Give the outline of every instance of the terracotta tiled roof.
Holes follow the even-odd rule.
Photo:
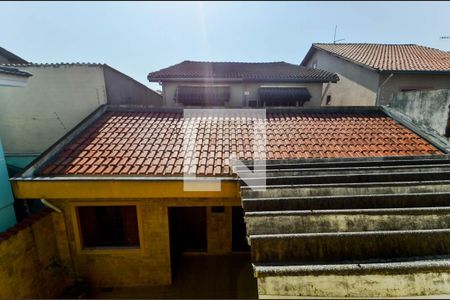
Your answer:
[[[364,43],[348,44],[326,44],[318,43],[312,45],[311,49],[321,49],[353,62],[369,67],[378,71],[419,71],[450,72],[450,52],[440,50],[428,47],[412,44],[368,44]],[[310,50],[302,63],[303,66],[308,61],[312,50]]]
[[[247,81],[273,81],[296,82],[326,82],[331,81],[335,82],[339,80],[336,74],[327,71],[309,68],[283,62],[250,63],[242,62],[211,62],[183,61],[183,62],[148,74],[148,81],[155,81],[168,80],[176,78],[188,79],[197,78],[216,78],[237,79]]]
[[[232,175],[230,168],[225,164],[225,160],[233,152],[237,158],[245,160],[262,158],[260,152],[253,153],[252,140],[252,120],[244,117],[232,118],[199,118],[197,145],[192,153],[182,154],[183,132],[188,133],[183,126],[189,125],[180,112],[125,112],[109,111],[104,114],[72,142],[65,146],[57,156],[38,173],[42,175],[178,175],[182,174],[184,158],[197,167],[197,175]],[[267,134],[266,158],[272,160],[281,159],[388,156],[440,154],[440,151],[412,132],[379,111],[363,112],[330,112],[318,113],[304,112],[268,113],[264,120]]]

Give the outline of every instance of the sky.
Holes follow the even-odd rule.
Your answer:
[[[160,89],[157,83],[149,83],[146,78],[148,73],[187,60],[214,61],[282,61],[299,64],[313,42],[333,42],[335,28],[337,24],[337,38],[349,43],[363,42],[380,43],[414,43],[450,51],[450,39],[440,39],[441,36],[450,36],[450,2],[271,2],[215,2],[197,1],[190,2],[0,2],[0,46],[31,62],[45,63],[58,62],[90,62],[105,63],[132,77],[138,81],[154,89]]]

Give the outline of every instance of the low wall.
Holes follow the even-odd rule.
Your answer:
[[[57,244],[55,231],[57,230],[58,215],[45,208],[39,213],[22,221],[15,226],[0,234],[0,298],[6,299],[29,298],[54,298],[60,295],[69,282],[68,276],[65,275],[55,276],[55,270],[48,267],[54,259],[60,259],[61,246]]]
[[[445,135],[446,128],[450,109],[449,107],[450,103],[450,90],[446,89],[439,90],[417,91],[401,92],[393,94],[390,100],[389,106],[411,118],[411,121],[417,125],[426,129],[434,131],[441,135]]]

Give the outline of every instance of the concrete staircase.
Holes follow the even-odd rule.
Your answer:
[[[258,281],[258,293],[261,298],[303,296],[312,297],[395,297],[433,295],[450,295],[450,155],[436,156],[342,159],[323,159],[267,162],[266,171],[255,172],[251,175],[239,168],[238,172],[247,176],[246,183],[241,182],[241,194],[255,275]],[[267,183],[266,187],[255,185],[264,177]]]

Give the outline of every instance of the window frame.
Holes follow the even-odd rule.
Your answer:
[[[75,240],[76,249],[78,254],[107,254],[142,253],[144,249],[143,245],[144,241],[142,218],[142,210],[140,202],[115,201],[101,202],[96,201],[88,202],[70,202],[73,229]],[[139,242],[139,246],[133,247],[92,247],[86,248],[83,246],[83,242],[79,215],[78,212],[78,207],[85,207],[87,206],[132,206],[136,207],[137,226],[138,232]]]

